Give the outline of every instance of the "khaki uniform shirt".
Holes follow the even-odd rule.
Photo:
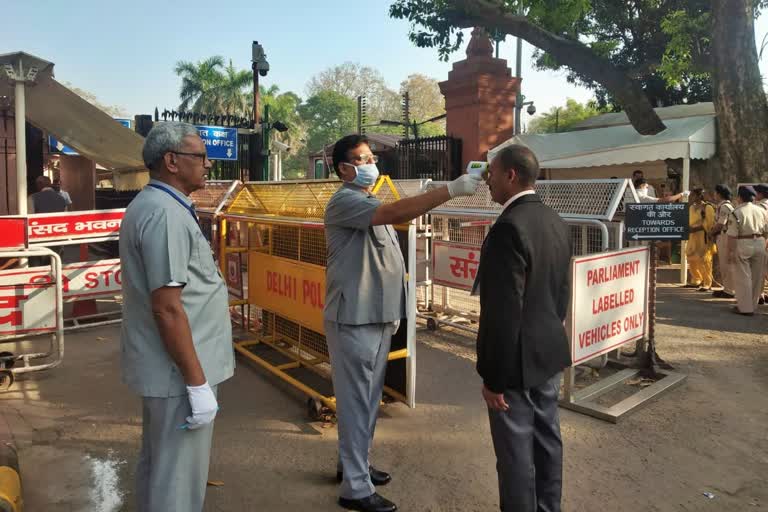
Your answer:
[[[760,235],[768,236],[768,217],[765,210],[753,203],[750,202],[741,204],[735,209],[731,215],[731,222],[729,222],[727,234],[731,237],[736,237]]]
[[[151,310],[151,292],[174,283],[183,285],[182,301],[190,326],[196,352],[208,383],[213,386],[231,377],[234,369],[234,358],[227,288],[213,259],[211,249],[190,209],[192,201],[181,192],[166,184],[152,180],[150,184],[159,184],[174,193],[178,199],[163,191],[148,186],[138,194],[128,207],[121,225],[119,242],[122,271],[123,311],[122,334],[122,368],[124,382],[143,397],[168,397],[186,395],[186,386],[180,371],[167,352]]]

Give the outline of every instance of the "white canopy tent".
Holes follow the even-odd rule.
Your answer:
[[[512,138],[489,151],[488,158],[490,160],[505,147],[512,144],[520,144],[528,147],[537,155],[542,169],[580,168],[635,163],[682,158],[684,163],[682,187],[687,190],[690,185],[690,159],[708,159],[716,153],[715,115],[705,115],[693,117],[665,120],[666,129],[657,135],[647,136],[641,135],[630,125],[624,125],[553,134],[522,134]]]
[[[686,110],[683,106],[675,107],[678,115],[673,118],[663,119],[666,129],[658,134],[649,136],[641,135],[624,119],[625,124],[609,123],[610,126],[560,133],[544,134],[521,134],[506,141],[488,152],[488,162],[505,147],[514,144],[521,144],[531,149],[537,155],[541,169],[559,169],[595,167],[611,165],[632,164],[670,159],[683,159],[682,189],[690,190],[690,159],[709,159],[716,154],[716,129],[714,112],[701,105],[687,107],[692,116],[678,116]],[[687,263],[683,250],[681,256],[681,282],[685,283],[687,278]],[[591,123],[600,126],[600,116]],[[656,109],[660,113],[667,109]]]

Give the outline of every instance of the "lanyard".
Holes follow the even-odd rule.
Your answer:
[[[195,220],[199,227],[199,220],[196,214],[195,209],[193,205],[187,205],[178,195],[168,188],[159,184],[149,183],[148,186],[162,191],[168,194],[186,209],[192,216]]]

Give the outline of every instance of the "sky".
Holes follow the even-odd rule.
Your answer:
[[[390,88],[398,91],[400,82],[415,72],[445,81],[453,62],[465,58],[464,48],[454,53],[448,62],[441,62],[435,49],[417,49],[408,39],[409,24],[405,21],[390,19],[387,12],[392,0],[305,0],[204,2],[200,0],[132,0],[124,2],[97,0],[4,0],[3,5],[3,27],[0,33],[0,53],[24,51],[55,63],[56,79],[94,93],[102,104],[121,106],[130,116],[178,107],[180,80],[172,71],[178,60],[197,61],[217,54],[231,59],[237,68],[250,69],[251,42],[256,39],[264,46],[271,69],[267,77],[260,79],[264,86],[278,85],[283,92],[290,90],[306,98],[306,84],[312,76],[332,66],[349,61],[373,67],[381,72]],[[591,91],[566,83],[565,72],[544,72],[531,69],[531,46],[525,43],[522,62],[523,94],[535,103],[539,114],[564,103],[568,97],[583,102],[593,97]],[[515,63],[514,38],[509,37],[500,47],[500,57],[506,59],[514,73]],[[758,45],[768,30],[768,15],[757,20],[756,33]],[[764,74],[768,73],[768,56],[761,64]]]

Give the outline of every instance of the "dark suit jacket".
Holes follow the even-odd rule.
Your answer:
[[[483,244],[478,275],[481,309],[477,347],[477,370],[489,390],[500,393],[507,389],[520,390],[538,386],[571,363],[569,344],[563,322],[567,313],[570,297],[569,269],[571,255],[570,230],[557,213],[541,202],[540,197],[534,194],[520,197],[505,209],[489,232]]]

